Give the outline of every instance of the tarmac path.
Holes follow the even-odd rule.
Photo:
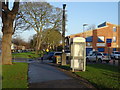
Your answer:
[[[30,63],[29,65],[29,69],[28,73],[29,79],[28,78],[29,84],[29,88],[88,88],[83,84],[81,83],[77,80],[67,75],[63,72],[58,70],[56,67],[45,64],[43,63],[37,62],[35,63]]]

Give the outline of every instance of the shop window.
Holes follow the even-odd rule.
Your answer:
[[[104,52],[105,51],[104,48],[98,48],[98,52]]]

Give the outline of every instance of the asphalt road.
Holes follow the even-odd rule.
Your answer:
[[[29,80],[29,88],[88,88],[83,84],[81,84],[83,83],[78,81],[80,80],[77,80],[71,77],[66,75],[65,73],[60,71],[54,67],[49,65],[38,62],[34,63],[30,63],[29,65],[29,69],[28,74],[29,78],[28,82]]]

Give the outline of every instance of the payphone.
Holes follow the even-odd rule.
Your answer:
[[[71,45],[70,43],[71,49],[71,67],[73,72],[76,70],[80,70],[85,71],[86,65],[86,45],[85,38],[79,37],[75,37],[71,39]]]

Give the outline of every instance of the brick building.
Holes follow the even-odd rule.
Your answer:
[[[99,27],[93,30],[89,30],[82,33],[74,34],[69,36],[69,38],[78,37],[82,37],[86,38],[86,49],[87,55],[89,51],[94,50],[98,50],[100,52],[108,53],[108,51],[108,49],[111,54],[112,51],[120,51],[120,32],[118,28],[119,28],[119,26],[114,24],[112,24],[108,22],[105,22],[103,23],[97,26]],[[111,41],[111,47],[110,45],[109,50],[108,48],[108,44],[106,43],[110,43]]]

